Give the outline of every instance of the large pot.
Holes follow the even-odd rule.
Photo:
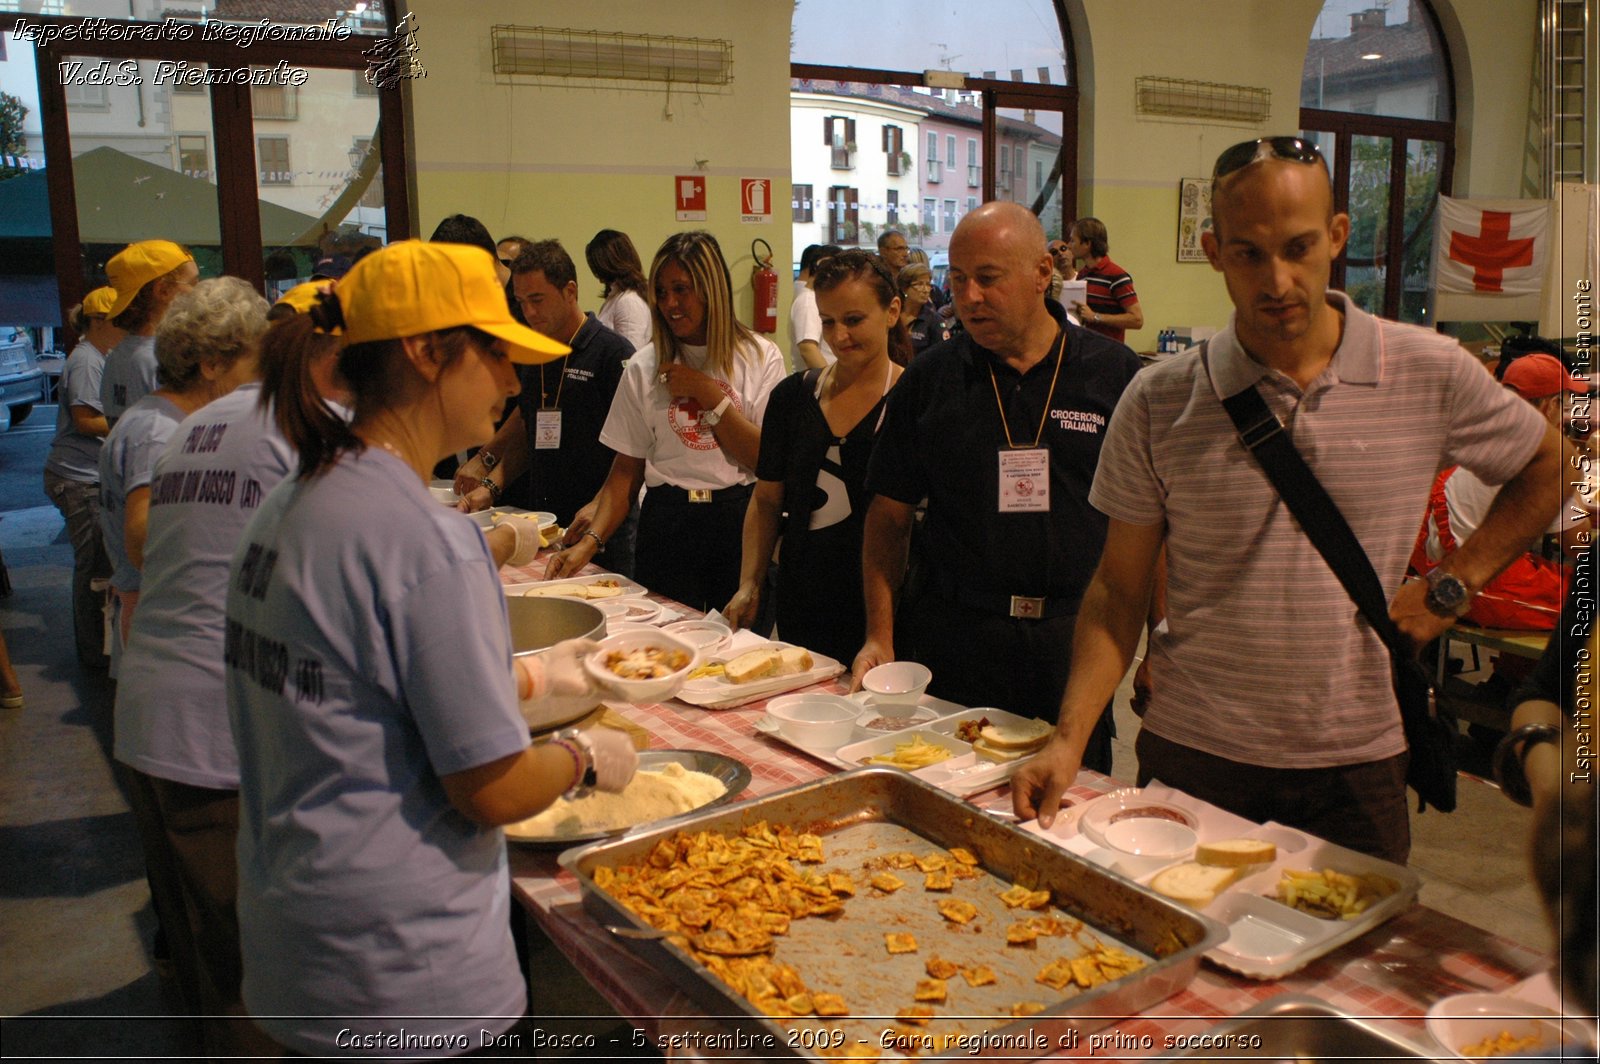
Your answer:
[[[602,639],[606,634],[605,616],[598,608],[583,601],[553,597],[531,597],[516,596],[506,599],[514,657],[538,656],[557,643],[573,638]],[[588,714],[598,704],[592,695],[580,698],[549,698],[520,704],[523,714],[530,728],[535,731],[550,730],[579,719]]]

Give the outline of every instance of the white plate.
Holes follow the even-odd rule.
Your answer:
[[[653,627],[647,632],[630,632],[611,635],[600,641],[596,650],[585,656],[583,664],[590,677],[603,687],[615,691],[623,698],[635,704],[658,702],[671,697],[683,683],[684,677],[699,663],[699,655],[692,645]],[[681,656],[683,663],[666,675],[641,679],[623,679],[606,666],[606,658],[613,654],[621,654],[640,650],[663,651],[657,660],[674,655]]]
[[[1215,964],[1254,979],[1274,980],[1298,971],[1313,961],[1407,910],[1414,902],[1421,885],[1419,877],[1410,869],[1344,848],[1283,825],[1271,823],[1245,833],[1245,837],[1272,839],[1278,847],[1278,857],[1237,880],[1202,911],[1230,927],[1229,939],[1204,955]],[[1271,897],[1285,868],[1316,870],[1331,869],[1350,874],[1375,873],[1396,882],[1397,888],[1353,920],[1325,920],[1294,909]]]
[[[943,766],[951,760],[964,756],[971,756],[970,744],[965,743],[948,734],[934,731],[929,728],[915,728],[877,736],[865,741],[842,746],[836,751],[836,757],[850,768],[862,767],[874,757],[892,755],[898,745],[918,740],[926,744],[943,748],[949,752],[950,758],[922,768],[904,770],[919,776],[930,769]]]
[[[812,652],[813,667],[807,672],[767,677],[740,684],[731,683],[722,675],[700,677],[687,682],[677,696],[680,701],[703,708],[712,709],[735,708],[773,695],[795,690],[830,679],[844,671],[844,666],[833,658]],[[764,640],[741,631],[722,649],[711,655],[703,654],[701,664],[731,660],[751,650],[764,649],[786,649],[794,644]]]
[[[611,624],[650,624],[658,618],[662,611],[662,604],[636,596],[626,595],[614,598],[595,600],[595,605],[606,615],[609,632]],[[694,641],[685,639],[686,643]]]
[[[1453,1059],[1482,1060],[1486,1057],[1468,1056],[1463,1050],[1506,1032],[1514,1038],[1534,1037],[1539,1040],[1522,1052],[1559,1045],[1563,1040],[1563,1021],[1559,1012],[1505,994],[1465,993],[1443,998],[1427,1010],[1425,1023],[1429,1034]],[[1565,1041],[1582,1042],[1585,1034],[1578,1025],[1566,1029]]]
[[[890,733],[865,728],[865,722],[878,715],[878,710],[867,707],[860,716],[851,736],[843,743],[832,746],[820,746],[796,743],[781,733],[775,721],[765,714],[754,723],[755,730],[804,753],[841,767],[850,767],[835,756],[840,747],[861,742]],[[908,720],[917,724],[927,724],[938,717],[940,710],[929,705],[921,705]],[[857,695],[850,695],[850,700],[859,702]],[[953,708],[953,703],[942,703]]]
[[[680,620],[664,624],[662,629],[699,646],[703,658],[718,653],[728,644],[732,637],[731,629],[727,625],[708,619]]]
[[[1142,810],[1199,831],[1199,821],[1193,812],[1173,802],[1149,798],[1140,788],[1121,788],[1086,803],[1078,823],[1085,836],[1102,846],[1110,848],[1105,835],[1106,829],[1112,824]]]
[[[504,586],[506,597],[514,597],[536,591],[540,595],[577,598],[598,604],[622,596],[643,596],[647,594],[645,587],[625,577],[611,573],[596,573],[590,575],[551,581],[509,584]],[[596,599],[591,599],[581,591],[576,589],[593,585],[602,581],[615,581],[621,590],[619,595]]]

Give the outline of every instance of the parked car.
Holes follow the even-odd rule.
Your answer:
[[[36,403],[44,402],[47,397],[47,379],[37,360],[32,337],[26,328],[0,326],[0,431],[6,431],[14,424],[19,424],[28,417]]]

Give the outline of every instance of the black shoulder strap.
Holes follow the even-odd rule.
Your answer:
[[[1369,559],[1342,514],[1303,459],[1282,424],[1254,386],[1221,400],[1244,446],[1253,455],[1297,521],[1396,660],[1405,660],[1412,651],[1388,613],[1387,598]],[[1207,344],[1203,344],[1202,356],[1209,372]]]

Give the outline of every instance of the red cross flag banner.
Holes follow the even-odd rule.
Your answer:
[[[1434,265],[1438,320],[1535,320],[1540,315],[1550,258],[1552,207],[1548,200],[1469,200],[1440,195],[1438,208],[1439,226]]]

